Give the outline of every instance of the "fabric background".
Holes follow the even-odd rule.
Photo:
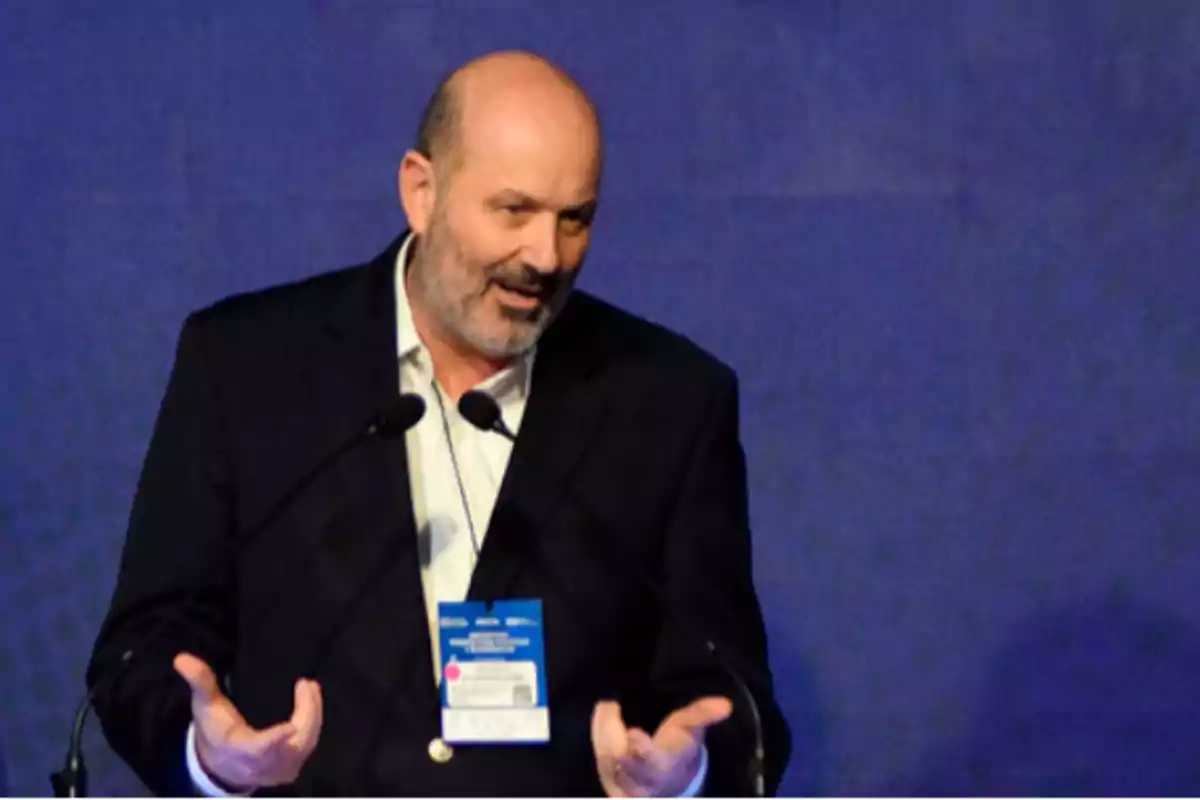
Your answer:
[[[427,96],[445,70],[492,48],[529,46],[562,63],[593,93],[606,118],[609,157],[596,238],[584,286],[690,335],[740,370],[755,527],[755,560],[781,702],[797,733],[787,793],[1195,794],[1200,783],[1200,5],[1190,0],[929,0],[709,0],[589,3],[548,0],[28,1],[0,4],[0,471],[0,726],[12,791],[42,795],[61,760],[89,648],[109,598],[132,492],[185,312],[224,296],[368,259],[401,228],[392,175]],[[85,739],[96,792],[130,794],[141,790],[92,728]]]

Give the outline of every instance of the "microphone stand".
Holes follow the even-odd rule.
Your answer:
[[[275,502],[249,531],[242,544],[243,550],[256,540],[275,518],[285,510],[333,463],[346,453],[368,439],[401,435],[419,421],[425,410],[424,401],[418,395],[404,394],[321,460]],[[115,667],[116,671],[98,679],[77,707],[69,745],[63,768],[49,776],[55,797],[64,798],[88,797],[88,777],[82,749],[82,738],[88,715],[92,708],[97,688],[123,674],[133,657],[135,651],[127,650],[122,656],[120,664]],[[165,630],[167,624],[161,619],[145,638],[151,641]]]
[[[82,737],[87,716],[92,707],[93,692],[89,691],[76,710],[67,756],[63,768],[51,774],[50,779],[55,796],[62,798],[88,797],[88,777],[82,749]]]

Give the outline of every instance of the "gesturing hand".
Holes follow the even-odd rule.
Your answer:
[[[679,796],[696,776],[707,728],[730,717],[732,705],[728,699],[720,697],[704,697],[669,715],[658,728],[652,737],[639,728],[627,728],[622,717],[619,703],[612,701],[597,702],[592,719],[591,734],[600,780],[605,791],[610,797],[627,796],[640,797]]]
[[[232,702],[221,690],[214,672],[205,662],[187,653],[180,653],[174,660],[174,669],[190,686],[197,756],[202,767],[215,781],[235,792],[246,792],[259,788],[292,783],[317,745],[322,723],[322,699],[319,685],[314,681],[302,679],[296,682],[294,711],[291,719],[263,730],[257,730],[249,725]]]

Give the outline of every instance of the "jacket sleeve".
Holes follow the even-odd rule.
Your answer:
[[[195,793],[185,764],[185,740],[191,717],[189,692],[184,681],[173,672],[172,659],[183,650],[204,659],[219,676],[227,672],[234,640],[231,608],[233,505],[231,476],[214,376],[205,349],[203,319],[192,315],[183,326],[173,366],[138,483],[111,605],[97,638],[86,677],[107,741],[154,793],[181,796]]]
[[[738,432],[738,397],[736,377],[729,371],[711,396],[682,479],[681,490],[667,526],[662,564],[666,593],[671,605],[657,640],[653,665],[662,714],[707,694],[720,694],[732,700],[735,711],[729,720],[710,729],[706,741],[710,759],[704,794],[745,796],[753,792],[750,767],[754,749],[753,712],[733,680],[716,667],[717,661],[704,647],[705,637],[715,645],[719,660],[732,667],[747,684],[761,713],[764,734],[766,789],[769,794],[777,789],[790,752],[790,730],[774,700],[763,618],[753,583],[745,459]]]

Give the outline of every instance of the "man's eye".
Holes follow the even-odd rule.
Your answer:
[[[528,211],[528,208],[522,204],[507,204],[501,207],[503,211],[511,215],[517,215],[522,214]]]
[[[571,230],[580,230],[589,227],[592,221],[592,214],[585,211],[564,212],[560,217],[560,224]]]

